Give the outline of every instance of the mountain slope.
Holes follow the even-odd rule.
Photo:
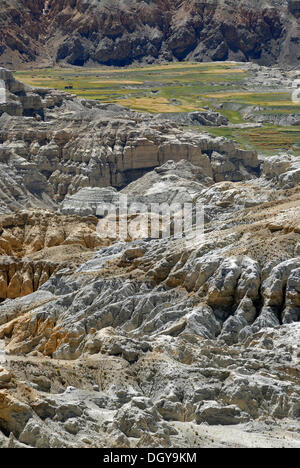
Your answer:
[[[298,0],[242,2],[238,0],[223,1],[175,0],[76,0],[8,0],[0,5],[0,65],[19,67],[29,64],[48,65],[63,61],[75,65],[83,65],[87,63],[100,63],[110,65],[124,65],[137,61],[149,62],[165,60],[177,60],[190,59],[202,61],[219,60],[255,61],[267,65],[278,63],[293,64],[299,63],[299,42],[300,38],[299,23],[300,2]]]

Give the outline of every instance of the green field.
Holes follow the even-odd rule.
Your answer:
[[[296,148],[295,144],[300,147],[300,127],[297,126],[293,127],[282,127],[267,125],[260,128],[241,129],[231,128],[212,128],[208,130],[216,136],[224,136],[228,138],[236,140],[242,147],[246,149],[248,148],[255,149],[260,152],[269,153],[267,154],[273,153],[279,150],[287,150],[294,149],[295,154],[300,154],[300,150]]]
[[[222,113],[230,120],[234,128],[203,128],[203,131],[210,131],[215,134],[231,137],[238,141],[245,147],[267,152],[282,149],[288,149],[300,144],[300,127],[287,128],[268,125],[262,128],[240,129],[237,125],[244,122],[241,112],[242,109],[251,106],[258,106],[260,113],[285,115],[291,113],[300,113],[300,106],[293,103],[289,93],[275,92],[254,92],[249,90],[247,84],[247,72],[236,63],[190,63],[186,62],[135,68],[118,69],[106,67],[87,69],[78,67],[31,70],[16,72],[15,76],[20,80],[30,85],[41,87],[49,87],[59,89],[89,99],[94,99],[104,102],[117,103],[141,112],[162,113],[189,112],[199,110],[208,107]]]

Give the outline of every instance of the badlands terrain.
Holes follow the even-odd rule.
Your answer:
[[[116,88],[111,100],[105,90],[91,89],[89,71],[70,70],[79,77],[70,77],[59,69],[22,73],[26,86],[5,68],[0,69],[0,78],[5,83],[6,99],[0,106],[0,448],[137,447],[300,447],[300,212],[299,105],[292,103],[290,93],[297,72],[241,63],[207,69],[185,64],[181,68],[143,69],[121,72],[139,74],[141,82],[121,96],[125,83],[105,84]],[[120,193],[131,202],[143,203],[146,212],[152,202],[204,204],[205,236],[193,236],[193,229],[181,238],[143,235],[136,229],[121,240],[103,236],[99,229],[108,219],[97,215],[97,209],[107,203],[117,206]],[[146,73],[160,73],[162,84],[144,85]],[[173,86],[178,94],[161,96],[161,92],[171,93],[168,75],[181,76]],[[47,87],[56,78],[60,82],[55,90]],[[191,70],[198,81],[187,77]],[[199,102],[193,97],[198,87]],[[125,222],[135,222],[135,215]]]

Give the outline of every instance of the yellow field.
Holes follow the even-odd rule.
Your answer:
[[[113,85],[117,84],[130,85],[142,85],[143,83],[142,81],[124,80],[99,80],[95,81],[91,81],[90,83],[93,84],[106,84]]]
[[[163,97],[154,97],[152,98],[139,98],[119,99],[118,104],[131,108],[135,110],[146,111],[154,113],[171,113],[186,112],[190,112],[198,110],[204,110],[195,105],[191,105],[187,103],[179,105],[175,105],[170,103],[168,99]]]
[[[227,92],[225,93],[218,93],[208,94],[204,94],[203,97],[208,98],[213,98],[218,99],[235,97],[242,96],[251,96],[254,94],[250,92]]]

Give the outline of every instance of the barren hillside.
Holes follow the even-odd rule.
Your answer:
[[[0,4],[0,65],[17,68],[32,65],[52,65],[58,62],[80,65],[98,63],[110,65],[123,65],[138,62],[151,63],[155,61],[167,61],[189,59],[200,61],[221,61],[225,60],[252,61],[267,65],[276,63],[294,65],[299,63],[299,18],[300,4],[299,0],[281,1],[248,1],[230,0],[226,2],[218,0],[152,0],[148,1],[130,0],[8,0]]]

